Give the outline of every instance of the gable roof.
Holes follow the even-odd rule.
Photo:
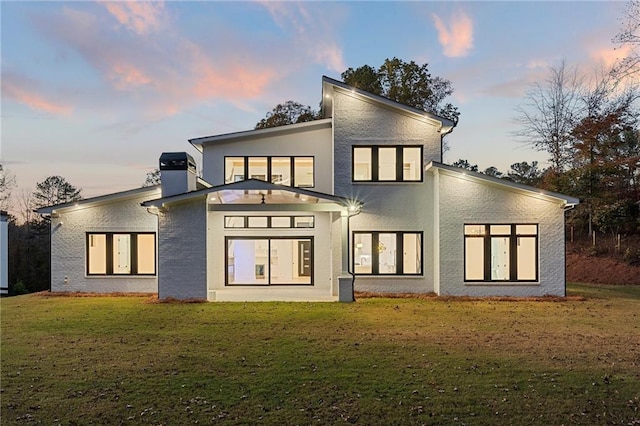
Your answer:
[[[254,179],[248,179],[242,181],[216,186],[196,191],[164,197],[143,202],[141,206],[150,207],[156,207],[160,208],[170,204],[185,201],[218,193],[239,194],[234,198],[239,199],[241,195],[253,196],[253,201],[248,198],[236,202],[242,204],[257,204],[261,201],[255,202],[255,198],[261,196],[275,198],[273,204],[281,203],[283,198],[283,194],[288,194],[291,201],[295,200],[297,201],[285,204],[311,204],[325,202],[334,203],[341,207],[349,208],[351,207],[358,208],[362,206],[362,202],[344,197],[328,194],[296,187],[291,187],[287,186]],[[215,204],[226,204],[222,196],[218,198]]]
[[[79,207],[88,207],[101,204],[135,198],[146,194],[150,197],[160,193],[161,189],[161,185],[155,185],[153,186],[136,188],[134,189],[105,195],[88,198],[72,202],[53,205],[40,208],[34,211],[39,214],[50,214],[55,213],[61,210],[69,209]]]
[[[249,139],[254,140],[259,138],[285,135],[298,133],[316,130],[324,128],[331,128],[332,123],[331,119],[320,119],[312,121],[256,130],[250,130],[224,134],[193,138],[188,140],[199,152],[203,152],[203,145],[215,143],[240,141]]]
[[[348,85],[342,82],[323,75],[322,82],[322,116],[326,118],[330,117],[329,113],[332,109],[333,98],[332,93],[336,89],[344,93],[350,94],[361,99],[365,99],[382,106],[393,109],[401,113],[418,118],[429,121],[438,127],[441,134],[445,134],[451,131],[456,125],[453,121],[426,111],[397,102],[385,97],[368,92]]]
[[[526,185],[476,172],[445,164],[433,161],[426,166],[425,171],[433,173],[437,171],[441,171],[447,174],[475,181],[482,184],[486,184],[500,187],[504,189],[556,202],[560,202],[568,206],[573,207],[581,201],[577,198],[558,193],[537,188],[532,186]]]

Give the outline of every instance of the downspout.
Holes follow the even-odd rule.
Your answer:
[[[566,212],[575,208],[575,204],[566,204],[563,208],[563,230],[564,256],[564,293],[563,297],[567,297],[567,263],[566,258],[567,254],[566,247]]]
[[[157,289],[158,299],[160,299],[160,270],[159,272],[160,267],[159,256],[160,258],[159,248],[159,244],[160,240],[159,231],[160,231],[159,226],[160,208],[156,207],[147,207],[146,209],[149,214],[156,216],[156,236],[157,234],[156,241],[156,260],[155,258],[156,266],[156,285]]]
[[[350,232],[350,219],[354,216],[359,215],[361,211],[358,207],[355,212],[355,213],[347,215],[347,259],[348,257],[347,271],[351,276],[352,286],[351,284],[352,294],[352,301],[354,302],[356,301],[355,296],[355,273],[351,269],[353,261],[352,262],[350,243],[351,239]]]

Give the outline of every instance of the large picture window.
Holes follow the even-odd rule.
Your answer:
[[[87,233],[87,275],[156,275],[156,238],[155,233]]]
[[[512,281],[534,282],[538,280],[538,224],[466,224],[464,228],[465,240],[464,246],[465,266],[465,281],[484,281],[489,282]]]
[[[310,188],[315,186],[314,165],[314,157],[310,156],[252,157],[225,157],[225,182],[226,184],[248,179],[256,179],[282,185],[305,188]]]
[[[367,232],[355,231],[353,235],[353,270],[355,274],[362,275],[421,275],[423,266],[422,257],[422,232],[389,232],[385,231],[375,232]]]
[[[313,285],[313,237],[305,237],[284,238],[277,237],[226,237],[226,254],[225,258],[226,268],[226,285]]]
[[[422,167],[422,146],[354,146],[352,154],[353,162],[352,178],[354,182],[417,182],[423,180]]]

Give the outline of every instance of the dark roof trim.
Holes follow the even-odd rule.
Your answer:
[[[207,144],[225,141],[226,142],[260,138],[286,134],[290,134],[319,129],[324,128],[330,128],[332,124],[332,120],[328,119],[320,119],[312,121],[287,125],[263,129],[251,130],[201,137],[189,139],[189,143],[195,147],[198,151],[202,152],[202,146]]]
[[[545,190],[531,186],[522,184],[472,171],[433,161],[424,168],[428,172],[434,170],[442,170],[451,174],[463,175],[482,182],[505,187],[507,189],[515,190],[521,192],[530,193],[533,195],[539,195],[565,202],[568,205],[577,205],[581,201],[577,198],[554,192]]]
[[[368,92],[348,85],[342,82],[326,76],[322,76],[323,86],[323,109],[322,113],[326,118],[326,110],[324,107],[324,103],[328,101],[324,92],[324,87],[325,83],[349,92],[355,93],[359,95],[370,99],[376,102],[392,108],[398,109],[412,114],[427,118],[440,123],[441,127],[441,133],[446,133],[451,131],[456,125],[453,121],[429,112],[403,104],[385,97]]]
[[[248,179],[241,181],[222,185],[214,186],[204,189],[143,202],[141,205],[147,207],[159,207],[168,204],[205,196],[211,193],[226,190],[276,190],[289,192],[297,194],[306,195],[333,202],[348,207],[352,205],[361,206],[363,203],[357,200],[348,199],[348,198],[295,187],[276,184],[254,179]]]
[[[160,185],[153,185],[155,186],[143,187],[124,191],[100,196],[79,200],[74,202],[66,203],[43,207],[35,210],[36,213],[41,214],[50,214],[54,211],[80,206],[115,201],[122,199],[130,198],[144,194],[148,192],[154,192],[160,190]]]

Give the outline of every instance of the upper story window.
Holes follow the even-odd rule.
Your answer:
[[[465,281],[483,281],[487,282],[504,281],[538,281],[538,225],[534,224],[464,224],[464,231]]]
[[[387,145],[383,146],[354,146],[352,155],[353,161],[353,182],[419,182],[423,180],[422,168],[423,148],[421,145],[417,146],[392,146]]]
[[[225,157],[225,183],[232,183],[247,179],[256,179],[282,185],[306,188],[315,187],[314,174],[314,157],[310,156],[264,156],[260,157],[248,156],[243,157]]]

